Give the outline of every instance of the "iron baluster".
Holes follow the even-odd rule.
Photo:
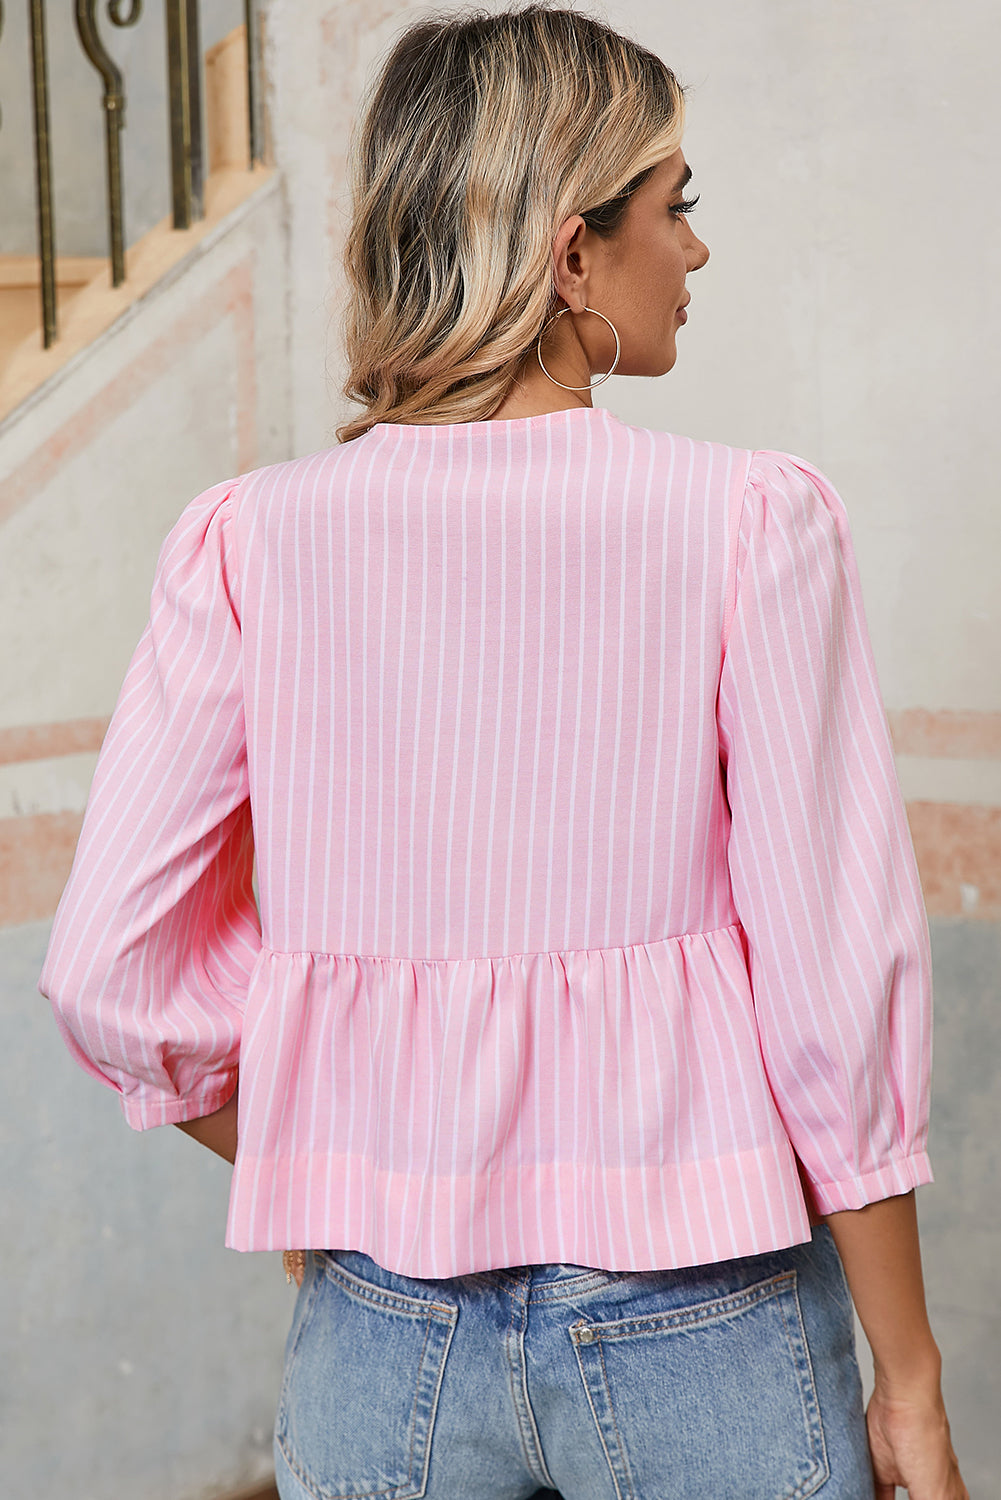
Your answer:
[[[194,219],[204,217],[203,189],[201,66],[197,0],[166,0],[166,12],[173,210],[173,224],[176,229],[188,229]]]
[[[41,272],[40,276],[43,332],[43,347],[48,348],[57,338],[54,219],[52,184],[51,149],[48,103],[48,80],[44,0],[31,0],[30,16],[31,28],[33,105],[35,145],[37,223]]]
[[[101,74],[104,82],[103,103],[105,114],[108,203],[113,286],[117,286],[125,280],[123,205],[121,156],[121,131],[124,126],[125,97],[121,72],[103,47],[98,34],[95,17],[96,0],[76,0],[76,22],[81,44],[89,59]],[[125,27],[133,25],[140,17],[142,0],[133,0],[127,17],[121,15],[121,0],[109,0],[108,15],[114,26]]]

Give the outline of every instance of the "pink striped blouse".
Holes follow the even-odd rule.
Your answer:
[[[930,1053],[930,953],[927,922],[870,643],[846,510],[830,483],[809,464],[783,453],[741,450],[628,425],[599,407],[442,427],[381,423],[357,440],[216,484],[188,504],[159,554],[149,623],[133,656],[98,763],[80,841],[39,982],[75,1060],[120,1094],[127,1123],[139,1130],[214,1112],[239,1088],[239,1142],[225,1243],[236,1250],[354,1247],[404,1275],[441,1278],[500,1266],[559,1261],[634,1271],[681,1266],[782,1248],[810,1237],[799,1165],[821,1212],[861,1206],[932,1180],[926,1149]]]

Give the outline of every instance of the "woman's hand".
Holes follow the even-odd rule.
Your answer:
[[[913,1189],[906,1194],[824,1216],[839,1251],[855,1306],[873,1352],[874,1390],[867,1412],[867,1427],[877,1500],[892,1500],[895,1486],[906,1487],[912,1500],[970,1500],[953,1449],[941,1389],[941,1356],[929,1325],[923,1282]]]
[[[874,1474],[876,1500],[893,1500],[896,1485],[906,1489],[911,1500],[969,1500],[969,1493],[960,1473],[940,1388],[937,1382],[909,1389],[889,1388],[878,1376],[866,1413],[869,1443]]]

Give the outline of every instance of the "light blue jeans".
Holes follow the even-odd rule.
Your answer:
[[[671,1271],[615,1272],[558,1263],[515,1267],[438,1280],[413,1279],[385,1270],[359,1251],[335,1250],[309,1252],[289,1334],[275,1429],[276,1480],[282,1500],[523,1500],[545,1488],[568,1500],[795,1500],[822,1492],[823,1500],[872,1500],[873,1491],[849,1293],[830,1231],[815,1227],[812,1242],[763,1255]]]

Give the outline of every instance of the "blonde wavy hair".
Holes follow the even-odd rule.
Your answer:
[[[366,409],[335,431],[341,444],[362,435],[377,423],[439,424],[485,420],[502,403],[559,301],[553,278],[552,243],[565,219],[577,213],[596,234],[611,239],[622,224],[631,196],[664,157],[679,149],[684,123],[684,88],[657,55],[587,14],[542,2],[503,12],[468,7],[425,15],[398,38],[373,85],[351,144],[352,213],[343,258],[348,293],[343,326],[348,374],[341,391]]]

